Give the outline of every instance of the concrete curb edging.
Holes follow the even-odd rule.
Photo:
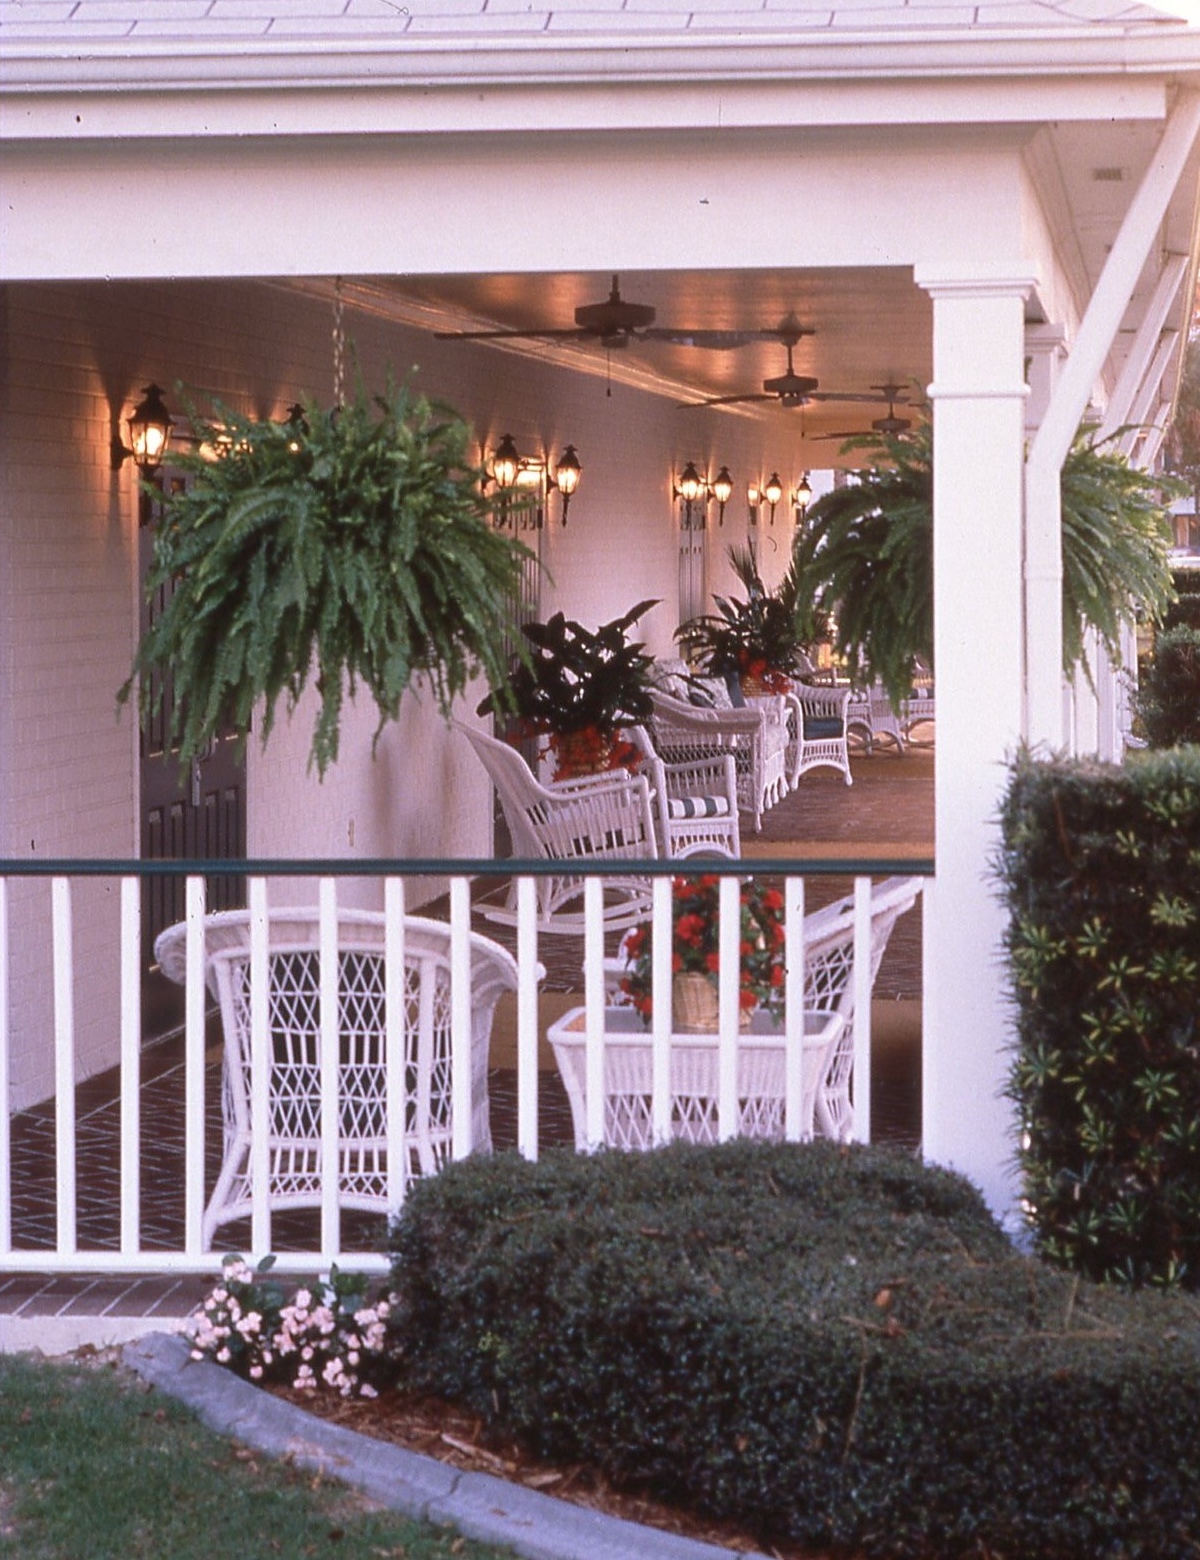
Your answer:
[[[313,1416],[211,1363],[192,1360],[186,1339],[156,1332],[124,1346],[122,1360],[147,1382],[190,1407],[204,1424],[266,1454],[343,1481],[386,1508],[414,1518],[450,1526],[471,1539],[510,1547],[525,1560],[705,1560],[728,1560],[733,1551],[586,1509],[486,1474],[465,1473],[429,1457],[366,1436]],[[763,1555],[742,1555],[739,1560],[767,1560]]]

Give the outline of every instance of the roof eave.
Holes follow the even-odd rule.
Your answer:
[[[453,86],[607,85],[828,80],[913,79],[1129,73],[1180,76],[1200,71],[1200,28],[1166,21],[1161,24],[1053,29],[937,30],[841,31],[834,35],[782,33],[746,39],[710,36],[649,38],[596,37],[533,42],[504,39],[289,40],[285,43],[243,38],[165,43],[162,39],[97,41],[73,48],[9,41],[0,60],[0,90],[8,94],[116,90],[150,95],[177,90],[304,89]]]

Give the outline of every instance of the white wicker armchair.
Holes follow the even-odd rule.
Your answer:
[[[808,1007],[832,1010],[845,1020],[845,1026],[831,1056],[815,1101],[816,1126],[823,1135],[846,1142],[853,1134],[852,1078],[854,1062],[854,896],[847,896],[805,918],[805,1002]],[[872,886],[870,918],[870,978],[872,987],[897,918],[912,907],[923,888],[922,879],[892,877]]]
[[[268,1089],[267,1198],[271,1211],[322,1206],[319,912],[292,908],[270,912],[268,927],[268,1013],[270,1064]],[[389,1211],[385,1039],[384,915],[341,910],[338,916],[338,1205],[382,1213]],[[450,1156],[453,1125],[450,1042],[450,928],[444,923],[416,916],[404,917],[405,1181],[436,1171]],[[208,1249],[218,1227],[252,1212],[254,1189],[252,1141],[249,912],[240,909],[205,918],[206,983],[219,1005],[224,1039],[222,1164],[202,1221],[203,1242]],[[516,987],[516,964],[505,950],[487,938],[471,934],[471,1140],[473,1151],[491,1149],[487,1071],[492,1018],[499,995]],[[165,929],[155,944],[162,972],[182,984],[186,974],[186,925]]]
[[[723,709],[697,707],[657,690],[652,692],[653,714],[648,728],[656,751],[666,762],[683,763],[729,753],[734,760],[739,808],[752,815],[754,832],[761,832],[763,813],[788,793],[786,766],[788,734],[786,724],[767,710],[750,707]]]
[[[642,771],[651,781],[660,855],[671,859],[701,854],[737,857],[741,852],[735,766],[732,754],[712,754],[705,758],[679,763],[666,762],[659,756],[644,726],[628,727],[628,736],[642,754]]]
[[[848,724],[852,732],[857,731],[867,754],[872,754],[878,741],[891,741],[898,754],[903,754],[905,743],[902,718],[897,714],[886,691],[879,682],[866,689],[855,689],[851,694],[848,709]]]
[[[585,927],[582,906],[583,878],[569,873],[569,861],[641,861],[658,857],[648,780],[620,769],[569,781],[540,785],[517,750],[474,728],[455,721],[455,725],[471,745],[496,787],[516,858],[563,861],[564,873],[537,878],[538,931],[579,935]],[[650,903],[649,879],[626,872],[605,876],[605,926],[612,931],[635,925],[646,917]],[[484,915],[500,924],[515,924],[516,914],[512,889],[502,905],[480,905]]]

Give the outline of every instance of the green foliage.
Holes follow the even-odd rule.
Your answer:
[[[829,628],[826,615],[818,610],[811,595],[803,594],[795,558],[774,593],[766,590],[751,551],[731,546],[727,552],[734,571],[746,591],[746,601],[714,596],[718,613],[695,618],[679,627],[675,636],[689,657],[697,660],[708,675],[721,677],[768,672],[790,673],[795,670],[798,655],[817,643]]]
[[[1094,627],[1114,663],[1120,660],[1122,627],[1142,617],[1160,618],[1174,595],[1168,558],[1174,530],[1162,496],[1179,491],[1176,485],[1132,467],[1109,441],[1093,442],[1093,429],[1081,428],[1064,463],[1061,480],[1063,582],[1063,669],[1068,672],[1083,661],[1085,630]]]
[[[224,1554],[243,1560],[273,1560],[314,1555],[363,1560],[385,1555],[417,1560],[511,1560],[510,1552],[471,1544],[447,1531],[374,1509],[336,1480],[315,1477],[311,1470],[251,1455],[244,1446],[204,1429],[188,1411],[98,1355],[90,1364],[0,1355],[0,1556],[7,1560],[209,1560]]]
[[[1024,754],[1014,766],[1002,810],[1002,879],[1010,918],[1007,938],[1019,1038],[1008,1085],[1021,1117],[1020,1163],[1036,1239],[1045,1255],[1094,1279],[1200,1287],[1200,920],[1194,890],[1200,859],[1200,749],[1186,748],[1131,759],[1123,768],[1063,760],[1039,762]]]
[[[880,680],[897,704],[911,693],[917,658],[933,666],[932,483],[932,425],[922,420],[906,435],[848,441],[848,448],[861,448],[875,456],[875,463],[856,474],[858,479],[815,500],[795,540],[793,565],[802,592],[835,617],[834,648],[845,659],[853,680]]]
[[[1177,626],[1164,629],[1157,634],[1153,648],[1141,664],[1136,702],[1141,727],[1150,748],[1169,748],[1185,743],[1200,743],[1200,622],[1196,626]],[[1183,598],[1200,608],[1200,597]]]
[[[1175,568],[1172,572],[1172,582],[1175,598],[1168,606],[1162,617],[1161,623],[1164,629],[1182,626],[1200,629],[1200,570],[1188,568]]]
[[[802,592],[836,615],[835,649],[846,659],[853,678],[880,679],[895,702],[910,694],[916,660],[933,665],[932,532],[932,425],[926,419],[904,435],[849,441],[847,448],[859,447],[874,453],[876,462],[856,474],[857,480],[818,499],[809,510],[806,525],[795,541],[795,562]],[[1063,670],[1069,674],[1083,659],[1085,629],[1094,627],[1111,656],[1119,655],[1121,627],[1143,613],[1156,618],[1172,599],[1168,555],[1172,532],[1162,501],[1163,481],[1136,470],[1110,444],[1094,442],[1089,428],[1078,433],[1062,470],[1063,606]]]
[[[710,1148],[679,1144],[647,1154],[549,1155],[534,1165],[512,1155],[466,1160],[413,1187],[393,1235],[397,1335],[413,1380],[459,1400],[554,1460],[595,1462],[614,1481],[747,1526],[764,1546],[788,1540],[817,1552],[903,1560],[1016,1555],[1022,1560],[1178,1560],[1200,1540],[1200,1466],[1195,1455],[1195,1402],[1200,1383],[1200,1317],[1182,1296],[1102,1291],[1014,1253],[967,1182],[883,1149],[738,1141]]]
[[[593,631],[557,612],[545,623],[528,623],[522,626],[529,653],[515,664],[504,683],[479,704],[478,713],[513,713],[533,730],[564,734],[594,729],[608,735],[624,724],[644,722],[652,712],[650,690],[654,664],[641,643],[628,640],[628,631],[657,601],[650,598]]]
[[[1196,514],[1200,517],[1200,336],[1193,332],[1187,344],[1177,404],[1167,438],[1166,447],[1170,468],[1184,480],[1197,503]]]
[[[263,701],[262,739],[269,735],[281,695],[293,709],[312,674],[321,700],[309,757],[321,775],[336,758],[343,699],[361,681],[378,705],[380,726],[397,715],[402,695],[417,674],[427,677],[443,715],[480,670],[495,685],[503,680],[507,609],[527,550],[489,526],[478,471],[470,462],[470,428],[456,413],[389,381],[385,395],[371,398],[360,384],[352,403],[329,412],[307,402],[303,424],[256,421],[219,406],[213,422],[190,411],[198,435],[219,451],[215,459],[185,454],[176,461],[193,479],[162,502],[147,595],[174,584],[174,594],[139,646],[134,667],[144,709],[163,697],[166,681],[149,673],[169,673],[174,686],[172,743],[185,763],[231,723],[244,740],[258,701]],[[132,693],[133,676],[120,692],[122,702]]]

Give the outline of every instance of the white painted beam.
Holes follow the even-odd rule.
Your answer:
[[[1063,742],[1062,639],[1061,468],[1176,189],[1200,136],[1200,93],[1180,93],[1156,151],[1126,213],[1030,451],[1026,469],[1026,511],[1025,614],[1029,634],[1027,735],[1030,741],[1058,749]]]
[[[1139,325],[1097,433],[1101,439],[1108,438],[1130,420],[1133,403],[1151,365],[1160,336],[1189,268],[1189,255],[1168,255],[1164,260],[1153,294]]]

